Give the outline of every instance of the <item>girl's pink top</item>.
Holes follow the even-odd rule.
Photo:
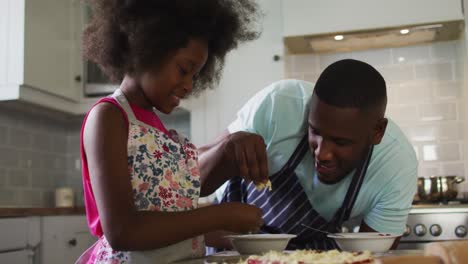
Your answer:
[[[92,189],[86,156],[84,149],[83,139],[84,129],[89,112],[84,119],[80,137],[81,141],[80,143],[82,167],[82,173],[84,196],[84,200],[88,224],[90,230],[92,234],[99,237],[103,235],[103,233],[99,215],[94,195]],[[169,135],[169,133],[155,112],[147,110],[135,105],[131,104],[130,105],[135,116],[138,120],[147,124]],[[107,97],[99,100],[93,107],[104,102],[110,103],[118,107],[121,111],[126,122],[128,131],[129,125],[127,115],[123,109],[113,97]]]

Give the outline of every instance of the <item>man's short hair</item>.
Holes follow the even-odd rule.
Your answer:
[[[346,108],[347,107],[357,108],[365,110],[373,109],[380,106],[385,106],[387,98],[386,91],[386,84],[384,79],[380,73],[372,66],[364,62],[352,59],[345,59],[333,63],[326,68],[319,77],[314,88],[314,92],[320,100],[330,105]]]

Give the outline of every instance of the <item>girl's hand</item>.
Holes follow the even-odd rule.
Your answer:
[[[240,131],[229,135],[226,139],[227,141],[225,149],[225,154],[231,162],[233,162],[239,170],[239,175],[248,182],[253,181],[256,185],[262,183],[268,182],[268,168],[266,146],[263,139],[260,135],[252,133]]]
[[[225,230],[234,232],[239,233],[258,232],[263,224],[262,214],[262,210],[255,206],[242,203],[238,202],[230,202],[228,203],[224,203],[219,205],[222,211],[221,213],[224,225],[223,225]]]

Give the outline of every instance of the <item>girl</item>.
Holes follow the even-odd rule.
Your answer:
[[[197,149],[185,138],[174,131],[166,129],[156,114],[154,108],[166,114],[171,113],[181,100],[190,94],[214,86],[219,79],[226,53],[236,47],[241,42],[254,39],[258,34],[249,28],[255,19],[257,7],[251,0],[92,0],[93,19],[84,32],[84,51],[87,58],[95,62],[114,80],[120,82],[120,87],[112,96],[99,100],[85,117],[81,135],[81,148],[83,168],[83,181],[88,224],[93,235],[100,237],[95,245],[80,257],[78,263],[165,263],[187,258],[204,256],[204,233],[221,230],[241,233],[258,230],[262,223],[260,210],[253,206],[237,203],[230,203],[197,209],[198,196],[207,182],[200,176],[197,160]]]

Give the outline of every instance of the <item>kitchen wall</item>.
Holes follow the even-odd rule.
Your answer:
[[[79,158],[79,149],[75,149],[79,144],[76,139],[81,122],[81,117],[71,118],[65,115],[48,111],[27,105],[16,105],[1,103],[0,108],[0,206],[54,206],[54,189],[58,187],[69,186],[75,187],[76,191],[80,193],[77,187],[81,184],[79,164],[75,164],[75,160]],[[82,198],[78,195],[77,202],[82,204]]]
[[[315,82],[323,69],[336,60],[347,58],[353,58],[367,62],[376,67],[386,80],[388,92],[388,102],[387,115],[399,124],[413,145],[419,160],[419,176],[444,175],[455,175],[464,176],[467,168],[464,147],[465,142],[463,101],[465,96],[462,91],[463,80],[462,41],[449,41],[416,46],[370,50],[356,52],[313,55],[285,55],[285,74],[287,78],[297,78]],[[468,184],[464,183],[461,190],[468,191]]]
[[[58,187],[72,187],[75,191],[75,201],[77,205],[83,205],[83,200],[81,176],[80,152],[79,148],[80,140],[80,130],[83,116],[71,116],[54,112],[28,105],[17,105],[3,102],[0,106],[0,207],[49,207],[54,206],[54,190]],[[190,138],[190,114],[186,112],[179,112],[175,115],[162,115],[161,118],[168,128],[173,128]]]

